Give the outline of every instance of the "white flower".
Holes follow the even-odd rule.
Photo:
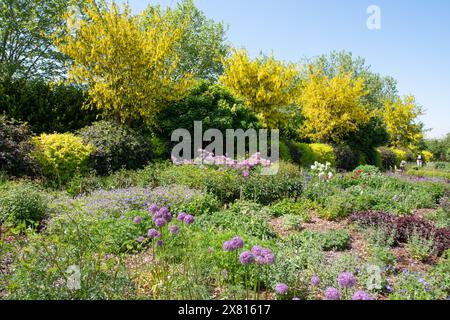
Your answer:
[[[330,170],[330,172],[328,172],[328,179],[332,179],[333,178],[333,174]]]

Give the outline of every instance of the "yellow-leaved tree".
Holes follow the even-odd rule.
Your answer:
[[[168,10],[163,13],[155,11],[152,16],[133,15],[127,4],[122,9],[114,2],[109,5],[105,3],[98,4],[93,0],[87,0],[81,9],[77,23],[73,23],[73,14],[68,14],[67,29],[64,36],[54,40],[57,48],[72,59],[69,70],[69,79],[88,87],[90,105],[101,110],[104,116],[123,123],[137,119],[143,119],[151,124],[155,115],[168,101],[182,98],[191,84],[191,75],[177,73],[179,58],[175,47],[186,25],[182,22],[175,26],[173,22],[172,11]]]
[[[263,125],[270,128],[275,128],[290,118],[292,111],[290,107],[295,101],[299,91],[298,78],[299,73],[295,64],[286,64],[276,60],[273,56],[265,57],[261,57],[251,60],[246,50],[234,49],[229,58],[224,61],[225,69],[224,74],[220,77],[220,81],[234,94],[244,99],[246,105],[254,111]]]
[[[361,102],[362,97],[366,94],[365,86],[363,78],[353,78],[351,73],[347,73],[342,71],[333,77],[329,77],[323,74],[320,68],[315,68],[310,66],[299,101],[302,107],[302,112],[305,119],[301,128],[302,134],[315,142],[332,143],[341,143],[347,134],[357,131],[359,127],[369,122],[371,115]]]
[[[423,138],[423,124],[418,121],[418,117],[424,114],[423,109],[417,104],[414,96],[408,95],[403,98],[391,99],[385,101],[383,114],[384,118],[390,138],[390,143],[393,147],[400,148],[408,148],[413,149]]]

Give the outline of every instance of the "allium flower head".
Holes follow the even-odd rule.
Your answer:
[[[186,215],[184,218],[184,222],[189,225],[193,224],[195,220],[194,216],[190,215]]]
[[[172,217],[173,218],[171,213],[169,212],[167,212],[163,214],[163,218],[168,222],[172,221]]]
[[[155,218],[155,222],[154,220],[156,226],[160,228],[164,227],[166,224],[167,223],[165,219],[161,218],[157,218],[156,220]]]
[[[160,232],[154,229],[150,229],[149,231],[148,229],[148,236],[150,239],[159,238],[161,236]]]
[[[319,286],[320,282],[321,282],[320,278],[316,275],[314,275],[311,279],[311,284],[316,287]]]
[[[164,215],[170,212],[168,208],[166,207],[161,207],[159,210],[159,212],[163,214]]]
[[[136,216],[135,218],[134,216],[133,223],[136,224],[141,224],[142,222],[142,218],[140,216]]]
[[[363,291],[358,291],[352,296],[352,300],[373,300],[373,299],[370,295]]]
[[[287,294],[287,293],[289,289],[289,288],[286,284],[282,283],[278,283],[275,287],[276,294],[277,293],[282,295]]]
[[[234,250],[233,245],[231,241],[225,241],[223,245],[223,250],[226,251],[232,251]]]
[[[262,255],[262,252],[263,248],[259,246],[253,246],[252,248],[252,252],[256,255]]]
[[[180,221],[184,221],[184,217],[185,218],[187,214],[184,212],[182,212],[178,214],[177,219],[178,220]]]
[[[248,176],[249,178],[250,172],[248,170],[244,170],[246,171],[243,171],[243,177],[247,178]]]
[[[171,225],[169,228],[169,232],[173,235],[175,235],[179,233],[179,227],[176,225]]]
[[[255,260],[254,254],[253,253],[249,251],[242,252],[239,258],[241,264],[246,265],[252,264]]]
[[[137,238],[137,240],[140,244],[141,243],[145,241],[145,237],[143,236],[141,236]]]
[[[353,274],[349,272],[342,272],[338,277],[338,283],[340,287],[345,288],[349,288],[353,287],[356,283],[356,280]]]
[[[158,210],[158,206],[154,203],[152,204],[150,204],[148,208],[148,211],[153,214],[157,212]]]
[[[238,237],[234,237],[231,241],[234,249],[236,249],[243,248],[244,244],[244,240],[243,242],[242,238]]]
[[[157,242],[157,246],[160,247],[162,247],[164,245],[164,241],[162,240],[158,240]]]
[[[340,292],[336,288],[330,287],[325,290],[325,300],[340,300]]]

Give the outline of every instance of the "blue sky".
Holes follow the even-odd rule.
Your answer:
[[[401,94],[414,94],[427,113],[421,120],[432,130],[427,137],[441,137],[450,131],[450,1],[446,0],[305,0],[194,0],[196,5],[209,17],[217,21],[222,21],[229,26],[228,39],[234,46],[245,47],[254,57],[260,52],[272,53],[280,60],[298,61],[305,57],[312,57],[335,50],[345,50],[365,58],[367,63],[371,65],[373,70],[383,75],[389,75],[398,80],[398,87]],[[365,11],[369,5],[378,5],[381,10],[381,30],[370,30],[365,26],[368,15]],[[159,3],[163,6],[176,4],[177,0],[128,0],[134,11],[138,12],[149,4]]]

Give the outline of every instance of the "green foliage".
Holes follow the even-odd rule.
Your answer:
[[[275,235],[269,224],[269,216],[266,212],[262,211],[260,205],[249,202],[237,202],[228,210],[219,211],[207,216],[203,216],[198,219],[198,224],[201,226],[208,226],[216,228],[218,230],[227,230],[235,232],[236,234],[252,236],[262,239],[274,238]]]
[[[435,161],[450,161],[450,134],[449,132],[446,136],[440,139],[436,139],[426,140],[425,143],[426,147],[433,155]]]
[[[4,113],[14,119],[27,122],[31,128],[33,132],[38,134],[58,132],[62,133],[77,130],[95,121],[96,116],[95,112],[83,109],[83,105],[86,99],[86,92],[81,88],[76,86],[59,84],[47,83],[41,80],[13,79],[15,80],[0,82],[0,113]]]
[[[90,145],[85,145],[81,139],[72,134],[42,134],[41,136],[33,138],[36,149],[33,156],[39,164],[43,174],[47,178],[61,185],[65,183],[77,173],[82,173],[88,170],[88,161],[89,157],[95,149]]]
[[[309,166],[313,164],[317,161],[317,162],[322,163],[330,162],[334,166],[336,162],[336,157],[332,146],[324,144],[320,144],[316,143],[312,144],[297,143],[293,145],[299,149],[300,157],[300,164],[305,167]]]
[[[270,214],[276,217],[287,215],[292,215],[299,216],[303,222],[307,223],[311,222],[311,211],[313,211],[315,206],[312,202],[303,199],[299,201],[295,201],[291,199],[284,199],[280,201],[273,204],[269,207],[267,209]]]
[[[347,171],[351,171],[352,170],[358,165],[359,157],[358,153],[352,150],[349,146],[345,145],[337,145],[332,148],[334,148],[334,152],[336,159],[336,168],[338,169],[342,169]]]
[[[380,171],[378,167],[370,165],[361,165],[357,167],[356,167],[354,171],[352,172],[358,172],[359,174],[372,175],[380,175]]]
[[[5,223],[15,226],[27,225],[34,224],[41,221],[45,217],[47,208],[47,198],[38,187],[29,183],[15,183],[4,186],[0,186],[0,219]]]
[[[134,130],[125,126],[118,125],[110,122],[101,121],[80,130],[78,134],[82,139],[84,143],[95,147],[95,151],[91,154],[90,159],[91,167],[95,170],[97,174],[106,174],[123,168],[128,169],[137,169],[143,167],[150,159],[152,155],[151,145],[151,141]]]
[[[115,255],[105,255],[101,253],[108,249],[105,242],[93,241],[93,238],[105,235],[106,230],[100,229],[98,224],[93,224],[91,219],[87,219],[83,216],[74,216],[63,219],[56,219],[51,226],[51,231],[40,234],[30,234],[15,258],[14,271],[10,278],[8,287],[11,299],[49,300],[56,299],[72,300],[77,299],[81,300],[88,299],[134,299],[134,286],[126,270],[123,257]],[[73,273],[78,269],[80,273],[80,289],[72,289],[69,285],[71,276],[77,276]],[[108,230],[112,236],[113,230]]]
[[[62,75],[64,70],[60,65],[65,61],[65,57],[59,52],[55,48],[52,43],[51,35],[63,27],[64,21],[61,16],[67,9],[68,5],[72,4],[81,3],[79,0],[69,2],[62,0],[35,1],[9,0],[7,1],[2,1],[0,9],[0,37],[2,40],[0,43],[0,76],[9,79],[22,77],[26,79],[43,77],[48,78],[57,75]]]
[[[222,203],[231,202],[239,197],[240,193],[240,187],[243,181],[241,176],[236,171],[231,169],[219,170],[216,168],[208,167],[204,168],[193,165],[184,165],[180,166],[169,166],[161,171],[156,178],[159,185],[165,185],[178,184],[183,185],[200,190],[209,192],[218,197]]]
[[[34,165],[32,158],[30,156],[33,146],[31,139],[31,132],[26,124],[22,124],[12,120],[7,119],[4,115],[0,115],[0,170],[7,173],[12,176],[20,176],[26,174],[30,175],[33,173]]]
[[[349,235],[348,231],[341,229],[332,229],[334,230],[322,231],[314,231],[306,230],[299,234],[294,234],[289,236],[289,240],[296,246],[304,246],[308,245],[312,242],[316,243],[325,251],[344,251],[348,249],[351,243],[350,235]]]
[[[256,115],[251,111],[222,86],[205,81],[199,81],[190,91],[188,95],[183,99],[166,105],[164,109],[157,115],[156,127],[155,130],[158,135],[167,145],[171,145],[171,135],[173,131],[179,128],[183,128],[188,130],[192,135],[194,130],[194,121],[202,121],[202,127],[203,131],[214,128],[220,130],[224,135],[227,128],[239,128],[245,130],[252,128],[258,129],[260,126]]]
[[[381,148],[378,148],[377,151],[379,152],[381,160],[381,166],[384,170],[388,170],[393,169],[397,162],[397,157],[395,153],[390,149],[385,147]]]
[[[418,232],[413,232],[408,238],[406,245],[406,249],[411,257],[422,262],[426,262],[432,255],[435,249],[434,240],[425,238]]]
[[[257,173],[250,175],[245,181],[242,187],[242,195],[244,199],[260,203],[266,205],[285,198],[299,198],[302,193],[304,179],[296,166],[288,163],[280,163],[280,171],[275,175],[260,175]]]
[[[418,273],[411,273],[406,271],[399,276],[394,286],[394,292],[389,297],[390,300],[434,300],[445,299],[448,295],[439,287],[441,287],[440,283],[436,281],[438,279],[432,279],[428,276]]]
[[[221,22],[216,23],[215,21],[206,17],[203,12],[197,8],[192,0],[184,0],[178,3],[173,11],[174,15],[169,23],[177,26],[188,20],[187,25],[176,46],[179,56],[179,74],[192,73],[196,78],[210,80],[215,80],[224,70],[222,60],[226,55],[229,49],[226,40],[226,26]],[[160,6],[150,6],[146,11],[145,15],[151,16],[156,11],[162,15]]]

